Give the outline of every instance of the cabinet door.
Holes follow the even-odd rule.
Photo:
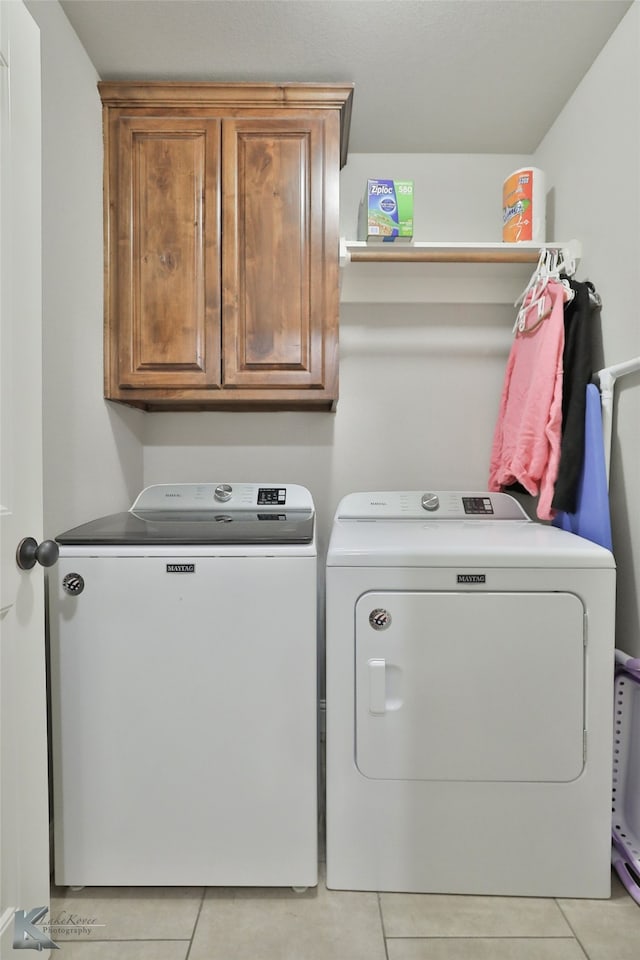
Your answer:
[[[258,392],[268,390],[299,391],[317,392],[317,400],[335,397],[336,388],[338,293],[338,204],[339,128],[337,112],[301,117],[223,120],[223,382],[224,388]]]
[[[178,389],[212,389],[220,385],[220,295],[219,188],[220,122],[215,119],[118,116],[111,130],[110,161],[110,235],[108,239],[111,274],[108,295],[115,300],[106,313],[115,329],[107,328],[107,396],[127,400],[136,389],[170,388],[173,397]]]

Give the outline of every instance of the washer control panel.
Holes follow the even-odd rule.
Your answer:
[[[220,504],[224,504],[227,511],[244,510],[257,507],[266,508],[281,508],[286,506],[288,510],[313,510],[313,502],[310,492],[305,488],[296,484],[274,483],[235,483],[222,482],[216,483],[155,484],[143,489],[130,509],[131,512],[157,511],[201,511],[214,508]]]

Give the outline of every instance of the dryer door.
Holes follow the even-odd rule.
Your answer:
[[[356,604],[356,763],[363,776],[379,779],[488,781],[571,781],[580,775],[584,764],[584,609],[579,597],[568,593],[366,592]]]

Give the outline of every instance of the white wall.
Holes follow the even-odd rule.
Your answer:
[[[583,259],[577,276],[594,280],[603,301],[601,322],[605,366],[640,357],[640,304],[638,300],[638,269],[640,262],[640,5],[636,1],[534,154],[537,164],[546,171],[547,188],[552,190],[552,207],[556,236],[579,237],[583,243]],[[640,373],[617,381],[610,493],[614,547],[618,568],[618,596],[617,645],[636,656],[640,656],[640,616],[638,606],[638,587],[640,583],[640,449],[638,425],[640,421]]]
[[[77,523],[128,506],[142,482],[142,450],[139,431],[143,418],[139,411],[111,408],[102,397],[103,262],[102,207],[102,149],[101,110],[95,70],[57,2],[30,2],[26,4],[41,30],[43,141],[43,317],[44,469],[45,534],[50,537]]]

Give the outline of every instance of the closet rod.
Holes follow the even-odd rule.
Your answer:
[[[560,250],[564,260],[579,260],[581,255],[581,244],[576,240],[565,242],[537,244],[528,243],[473,242],[417,241],[409,243],[370,243],[340,238],[340,264],[343,268],[350,262],[391,263],[467,263],[490,264],[537,264],[541,249]]]
[[[505,251],[495,251],[484,249],[448,249],[422,248],[412,245],[390,247],[381,245],[376,248],[366,247],[349,249],[351,262],[403,262],[416,263],[420,262],[463,263],[536,263],[539,256],[539,250]]]
[[[640,371],[640,356],[630,360],[604,368],[597,372],[595,376],[599,385],[601,397],[603,432],[607,485],[609,482],[613,423],[613,405],[615,384],[617,379],[628,374]]]

